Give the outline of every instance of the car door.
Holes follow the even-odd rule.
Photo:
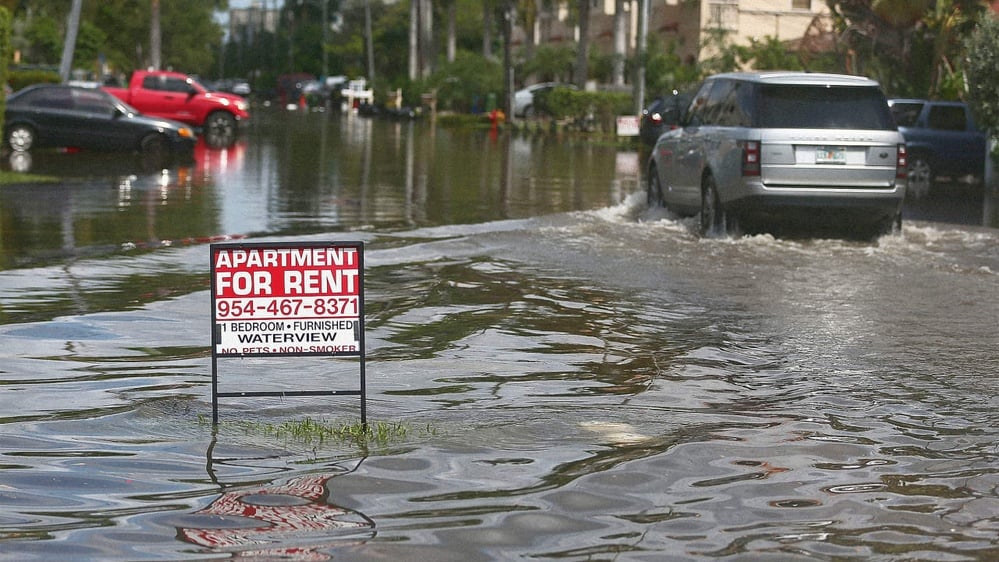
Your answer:
[[[32,124],[38,136],[37,146],[54,146],[61,147],[74,146],[76,119],[72,107],[72,101],[68,87],[50,86],[40,88],[28,93],[19,103],[20,109],[24,114],[25,119]]]
[[[674,181],[672,188],[675,192],[674,197],[681,205],[691,208],[700,208],[702,176],[706,166],[707,152],[712,149],[714,123],[722,93],[730,87],[730,81],[718,79],[706,81],[695,96],[689,112],[689,117],[679,136],[676,151],[676,161]]]
[[[80,125],[77,133],[80,148],[109,151],[128,150],[135,148],[136,143],[135,134],[127,117],[119,114],[115,109],[115,105],[108,95],[99,90],[79,89],[73,91],[74,112]]]
[[[190,104],[195,89],[184,78],[173,76],[150,75],[143,79],[141,93],[141,105],[133,103],[142,113],[186,122],[190,122],[195,116]]]

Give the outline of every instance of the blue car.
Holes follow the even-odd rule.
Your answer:
[[[22,89],[7,97],[4,130],[4,143],[11,151],[20,152],[49,147],[58,147],[107,152],[131,152],[173,158],[192,157],[197,138],[192,128],[179,122],[142,115],[135,109],[100,89],[58,84],[37,84]]]
[[[980,183],[984,178],[987,147],[987,134],[976,126],[970,107],[964,102],[917,99],[889,99],[888,103],[900,131],[905,139],[908,150],[908,189],[910,195],[917,198],[928,194],[938,183],[938,178],[946,177],[953,181],[967,178]]]

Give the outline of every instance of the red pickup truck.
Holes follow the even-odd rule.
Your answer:
[[[249,105],[246,99],[234,94],[209,91],[196,80],[182,73],[167,71],[148,71],[136,70],[132,74],[127,88],[107,87],[102,88],[145,114],[180,121],[200,128],[207,139],[228,142],[234,139],[239,121],[249,118]]]

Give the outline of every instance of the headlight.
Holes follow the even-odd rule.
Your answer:
[[[246,111],[247,109],[247,104],[241,101],[236,103],[236,107],[241,111]]]

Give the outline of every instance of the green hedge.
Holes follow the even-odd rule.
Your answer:
[[[7,77],[7,81],[12,91],[17,91],[27,86],[39,83],[58,83],[61,81],[58,72],[43,70],[10,70]]]
[[[616,92],[594,92],[577,90],[569,88],[555,88],[545,98],[546,108],[553,118],[560,121],[569,121],[587,129],[595,128],[606,133],[614,132],[616,125],[616,118],[620,115],[629,115],[634,112],[631,94]]]

